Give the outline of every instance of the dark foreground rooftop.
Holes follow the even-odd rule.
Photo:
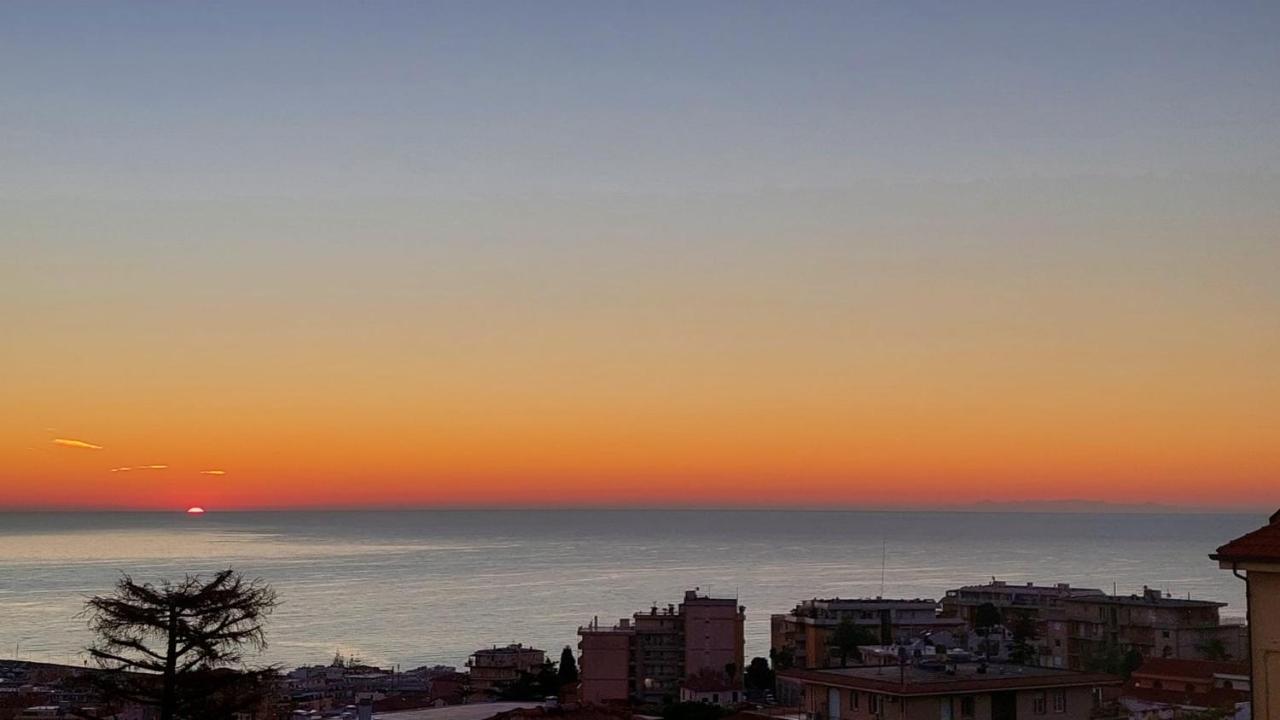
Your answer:
[[[864,666],[815,670],[786,670],[778,673],[784,677],[821,684],[899,695],[924,695],[1026,688],[1119,685],[1123,678],[1099,673],[1084,673],[1060,669],[1003,664],[959,663],[946,670],[940,667],[916,666]]]

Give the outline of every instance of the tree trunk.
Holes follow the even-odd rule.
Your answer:
[[[160,712],[160,720],[175,720],[176,692],[177,637],[178,631],[178,614],[176,608],[171,605],[169,610],[167,647]]]

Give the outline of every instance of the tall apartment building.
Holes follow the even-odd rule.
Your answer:
[[[519,644],[513,644],[503,647],[495,647],[476,651],[467,662],[472,690],[480,692],[493,692],[505,685],[516,681],[522,672],[533,672],[546,661],[544,651]]]
[[[925,632],[964,630],[964,622],[956,618],[938,617],[938,604],[932,599],[897,599],[869,598],[857,599],[832,598],[807,600],[798,604],[790,613],[771,615],[771,649],[775,657],[787,656],[793,668],[822,668],[835,664],[836,660],[829,643],[832,631],[843,621],[847,620],[865,628],[881,643],[890,644],[901,642]]]
[[[633,614],[612,626],[601,626],[597,620],[579,630],[581,698],[586,702],[628,701],[658,702],[679,697],[682,684],[695,676],[722,675],[736,687],[744,667],[744,629],[745,609],[733,598],[713,598],[701,595],[696,590],[686,592],[682,603]]]
[[[1247,656],[1247,628],[1237,624],[1222,624],[1219,611],[1226,603],[1165,597],[1159,590],[1144,588],[1142,595],[1115,596],[1107,595],[1072,598],[1065,602],[1068,666],[1073,669],[1086,668],[1090,659],[1106,651],[1109,646],[1137,650],[1142,656],[1151,658],[1206,659],[1206,648],[1216,644],[1231,659],[1242,659]]]

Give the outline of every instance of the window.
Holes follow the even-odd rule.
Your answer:
[[[973,696],[966,696],[961,698],[960,707],[960,711],[962,720],[973,720],[975,713],[975,704]]]
[[[1044,691],[1034,693],[1033,698],[1033,713],[1037,715],[1042,715],[1046,714],[1046,695]]]
[[[860,703],[859,692],[850,690],[850,706],[854,709],[859,709]]]
[[[1166,630],[1162,632],[1162,637],[1166,639],[1170,637],[1170,631]]]
[[[953,698],[945,696],[940,698],[939,699],[939,720],[953,720]]]
[[[872,715],[882,715],[884,712],[884,696],[879,694],[869,694],[869,710]]]
[[[1054,690],[1052,697],[1053,709],[1054,713],[1066,713],[1066,692],[1064,689]]]

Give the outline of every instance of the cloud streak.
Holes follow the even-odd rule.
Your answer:
[[[226,474],[225,470],[215,469],[211,469],[209,470],[204,470],[200,471],[200,474],[205,475],[221,476]]]
[[[132,466],[113,468],[109,471],[115,473],[120,472],[128,472],[146,470],[159,470],[168,469],[169,465],[157,464],[152,465]]]
[[[102,450],[102,446],[76,439],[57,438],[52,440],[52,444],[62,447],[95,450]]]

